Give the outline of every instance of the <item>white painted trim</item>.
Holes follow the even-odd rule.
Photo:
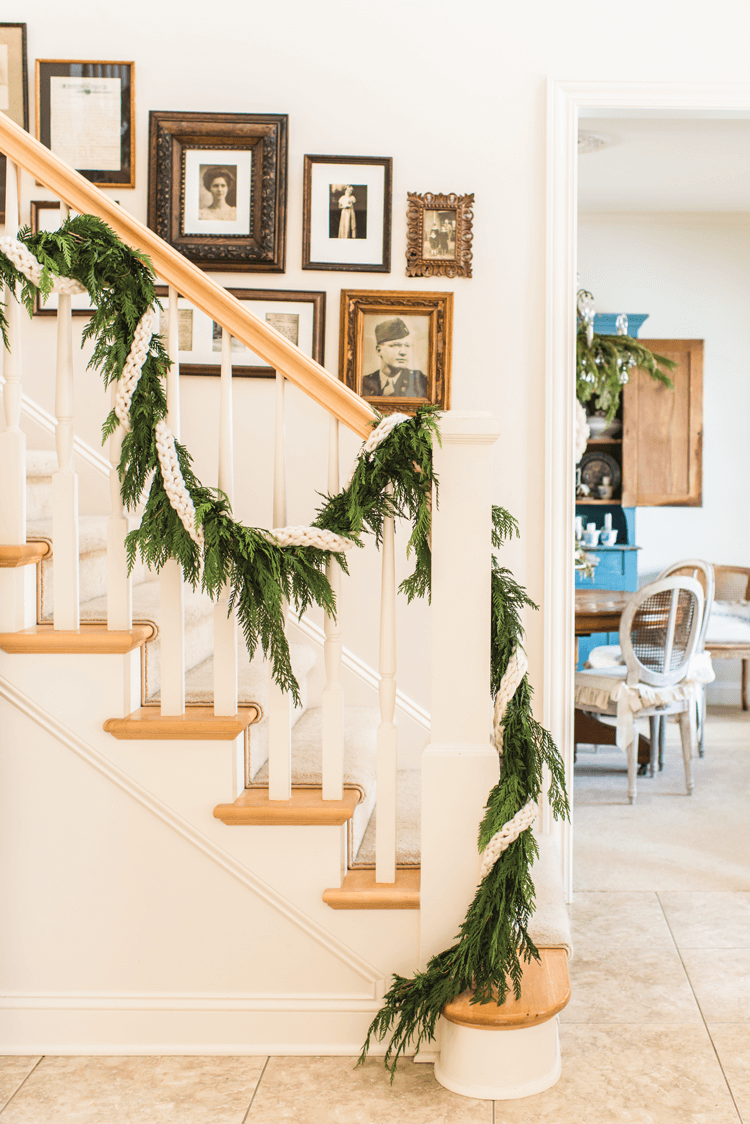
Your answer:
[[[342,664],[368,686],[377,692],[379,687],[380,677],[378,673],[346,647],[342,647]],[[427,730],[430,731],[430,713],[397,688],[396,695],[396,705],[399,710]],[[311,641],[322,648],[325,641],[325,633],[322,628],[304,616],[300,617],[290,611],[291,620]]]
[[[372,983],[380,982],[385,974],[368,962],[261,879],[252,873],[236,859],[142,786],[105,756],[86,743],[61,722],[4,677],[0,676],[0,695],[35,722],[130,797],[304,932],[308,936],[363,978]]]
[[[0,1010],[177,1011],[324,1012],[377,1012],[383,1004],[373,996],[345,996],[201,995],[119,994],[82,993],[7,993],[0,997]]]
[[[574,490],[573,435],[573,404],[575,392],[575,308],[577,229],[577,129],[579,112],[586,109],[659,109],[684,111],[685,116],[703,111],[728,112],[750,110],[750,83],[579,82],[548,79],[547,118],[546,355],[545,494],[544,683],[543,721],[562,750],[572,799],[573,654],[574,634],[573,531]],[[563,856],[567,900],[572,896],[572,825],[564,825]]]
[[[50,414],[26,395],[22,395],[21,406],[21,414],[37,424],[47,433],[54,436],[56,431],[57,422],[54,416]],[[102,454],[79,438],[74,436],[73,447],[73,453],[101,474],[109,477],[111,467],[109,462]],[[1,375],[0,377],[0,392],[5,380]]]
[[[28,1042],[19,1041],[0,1047],[0,1056],[19,1057],[35,1056],[41,1054],[47,1056],[211,1056],[266,1057],[277,1056],[314,1057],[318,1056],[335,1057],[359,1057],[362,1045],[354,1045],[350,1042],[338,1044],[323,1044],[315,1042],[299,1044],[275,1043],[249,1046],[246,1042],[230,1043],[203,1042],[188,1046],[156,1042],[148,1044],[138,1043],[113,1046],[102,1046],[97,1043],[82,1042],[72,1045],[51,1041],[44,1041],[38,1047]],[[368,1057],[383,1057],[388,1044],[374,1042],[368,1049]],[[413,1047],[405,1051],[405,1057],[413,1057]]]

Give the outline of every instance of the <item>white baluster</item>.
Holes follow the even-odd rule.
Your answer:
[[[10,288],[5,285],[3,293],[10,350],[4,351],[3,370],[5,382],[3,389],[4,412],[6,428],[0,434],[0,545],[23,545],[26,541],[26,437],[20,426],[22,392],[21,379],[21,310]],[[0,631],[17,631],[33,625],[36,620],[36,593],[35,570],[33,566],[0,568]],[[16,238],[19,224],[17,166],[8,158],[6,164],[6,210],[5,235]]]
[[[322,751],[323,799],[338,800],[343,799],[343,776],[344,754],[343,727],[343,688],[340,682],[342,643],[340,620],[340,606],[341,572],[339,564],[332,559],[327,566],[327,576],[336,599],[337,617],[326,615],[324,621],[325,638],[324,651],[326,682],[322,695]],[[330,495],[339,492],[339,421],[331,415],[329,421],[328,489]]]
[[[107,621],[109,630],[129,630],[132,626],[132,583],[128,571],[125,538],[129,530],[128,518],[122,501],[118,468],[124,435],[123,426],[118,426],[109,440],[111,512],[107,525]],[[114,408],[117,389],[117,382],[111,384],[111,403]]]
[[[58,467],[52,478],[54,626],[55,630],[77,630],[80,624],[79,575],[78,479],[73,467],[74,415],[74,386],[72,340],[72,297],[60,292],[57,316],[57,360],[55,409],[57,424],[55,433]],[[70,209],[61,202],[61,222],[67,219]]]
[[[271,676],[269,700],[269,799],[286,800],[291,799],[291,729],[292,701],[290,695],[282,691]],[[273,527],[282,527],[286,525],[285,436],[285,403],[284,398],[285,382],[283,374],[276,372],[275,441],[274,462]],[[283,614],[286,621],[286,606]]]
[[[238,692],[237,624],[235,611],[228,613],[229,587],[225,586],[214,610],[214,715],[231,716],[237,714]],[[226,329],[222,329],[218,486],[227,496],[231,505],[233,501],[234,486],[233,467],[233,432],[231,335]]]
[[[381,721],[377,733],[377,762],[376,777],[377,799],[376,841],[376,872],[375,879],[377,883],[394,883],[396,875],[396,807],[398,734],[394,719],[396,696],[396,603],[394,519],[390,516],[383,523],[379,670],[380,674],[379,699]]]
[[[161,569],[160,578],[161,714],[167,716],[179,716],[185,712],[184,593],[184,587],[181,568],[177,560],[171,559]],[[167,349],[172,363],[167,378],[167,403],[168,407],[167,424],[177,440],[180,434],[179,345],[178,292],[172,285],[168,287],[168,318]]]

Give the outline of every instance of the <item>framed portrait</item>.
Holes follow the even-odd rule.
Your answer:
[[[0,23],[0,109],[16,123],[28,131],[29,125],[27,54],[27,36],[25,23]],[[5,223],[6,159],[4,155],[0,155],[0,223]]]
[[[60,228],[62,220],[60,201],[32,201],[30,205],[30,225],[33,234],[42,231],[54,231]],[[43,304],[41,294],[38,294],[34,311],[34,316],[55,316],[58,310],[59,294],[51,293]],[[88,293],[71,295],[72,315],[77,316],[87,316],[92,314],[93,308]],[[71,211],[71,217],[75,216],[76,212]]]
[[[280,114],[240,114],[150,112],[148,225],[196,265],[205,270],[283,272],[285,267],[288,117]]]
[[[472,277],[472,231],[474,194],[420,194],[408,192],[407,197],[407,259],[406,276],[444,277]]]
[[[390,272],[392,181],[392,158],[304,155],[303,219],[303,269],[375,272]]]
[[[257,317],[281,333],[304,353],[322,365],[324,356],[325,292],[270,290],[231,288],[227,291],[237,298]],[[220,376],[223,328],[184,298],[178,297],[178,326],[180,375]],[[234,377],[273,378],[276,372],[240,341],[232,338],[232,372]],[[167,286],[156,286],[156,292],[162,306],[158,331],[166,339],[169,303]]]
[[[84,60],[38,60],[36,64],[36,129],[38,139],[62,159],[97,186],[135,187],[135,63],[130,61]]]
[[[450,406],[453,293],[447,292],[404,292],[343,290],[341,297],[340,361],[339,376],[349,387],[369,402],[381,413],[399,412],[412,413],[423,403],[437,404],[446,411]]]

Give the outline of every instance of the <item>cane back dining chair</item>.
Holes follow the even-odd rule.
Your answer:
[[[616,718],[617,743],[628,755],[628,795],[631,805],[636,799],[637,746],[635,719],[678,714],[687,792],[693,792],[692,750],[695,721],[694,693],[692,685],[684,682],[698,643],[703,614],[703,589],[695,578],[675,576],[650,583],[634,593],[622,615],[619,634],[623,663],[615,666],[581,671],[575,676],[575,706],[596,717],[606,716]],[[657,744],[652,740],[652,766]]]

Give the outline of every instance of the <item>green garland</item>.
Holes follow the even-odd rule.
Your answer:
[[[592,342],[588,342],[586,322],[579,312],[577,333],[576,396],[583,405],[596,395],[595,409],[605,413],[608,423],[613,420],[618,410],[623,387],[629,380],[630,368],[637,367],[646,371],[656,380],[673,390],[673,382],[661,367],[671,371],[677,366],[676,362],[652,352],[637,340],[627,335],[613,335],[593,333]],[[581,289],[577,296],[593,299],[591,293]]]
[[[260,645],[278,684],[299,700],[283,626],[282,607],[286,600],[300,613],[314,605],[335,614],[335,600],[324,569],[333,556],[346,572],[346,555],[309,547],[281,546],[264,531],[235,521],[225,494],[203,486],[194,474],[188,449],[176,443],[180,468],[205,537],[202,551],[191,538],[168,500],[159,469],[154,430],[167,411],[164,383],[170,362],[160,337],[154,336],[130,407],[131,430],[124,435],[119,471],[123,504],[134,510],[153,474],[141,523],[126,539],[131,569],[137,556],[158,570],[170,557],[179,561],[186,581],[205,590],[215,600],[227,585],[251,657]],[[393,1032],[385,1060],[393,1075],[398,1057],[410,1045],[432,1037],[442,1006],[464,990],[474,988],[476,1002],[504,1001],[510,987],[519,995],[523,961],[539,955],[527,931],[534,904],[534,889],[529,870],[538,852],[532,832],[526,831],[505,851],[478,889],[453,947],[435,957],[411,980],[396,976],[361,1052],[364,1059],[373,1037],[380,1039]],[[31,316],[38,293],[48,295],[55,275],[73,277],[87,287],[95,310],[82,336],[96,341],[89,367],[100,370],[105,386],[120,378],[138,320],[156,302],[153,271],[146,256],[124,245],[102,220],[85,215],[66,221],[58,231],[18,235],[44,267],[38,290],[0,253],[0,276],[10,287],[21,286],[21,297]],[[400,586],[409,599],[430,595],[430,503],[433,489],[432,442],[440,439],[435,406],[419,408],[414,418],[395,427],[373,453],[360,455],[349,487],[324,501],[313,523],[361,545],[365,531],[381,540],[384,520],[391,515],[409,520],[412,530],[407,550],[415,559],[414,571]],[[525,677],[510,703],[504,721],[502,777],[489,796],[479,835],[479,850],[522,806],[541,795],[544,764],[550,771],[549,799],[555,817],[569,816],[562,761],[550,737],[531,715],[531,686]],[[495,694],[513,652],[522,639],[521,610],[534,603],[492,555],[491,692]],[[492,546],[497,549],[518,530],[514,519],[502,509],[494,507]],[[120,424],[112,411],[102,427],[105,440]],[[0,329],[7,345],[5,312],[0,305]]]

